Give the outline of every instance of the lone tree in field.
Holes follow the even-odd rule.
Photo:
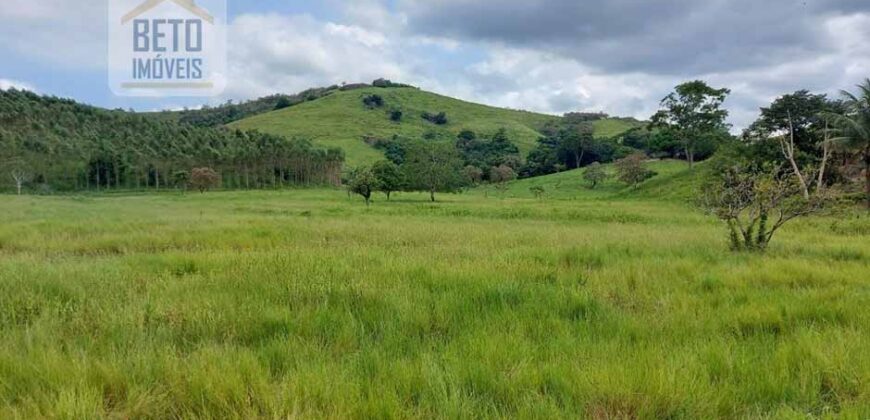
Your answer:
[[[198,190],[203,193],[213,188],[217,188],[220,184],[220,175],[211,168],[205,167],[203,168],[194,168],[190,173],[190,183],[191,187]]]
[[[516,179],[518,174],[509,166],[505,165],[500,165],[500,166],[491,168],[489,178],[499,192],[503,194],[508,190],[508,183]]]
[[[595,189],[599,184],[607,179],[608,175],[601,164],[598,162],[594,162],[585,169],[583,176],[583,178],[591,183],[591,189]]]
[[[619,180],[635,188],[644,181],[656,175],[655,172],[647,168],[645,162],[647,158],[645,154],[641,153],[635,153],[617,161],[613,164],[616,168]]]
[[[695,153],[699,144],[706,138],[727,128],[725,121],[729,114],[727,110],[722,109],[722,104],[730,93],[729,89],[715,89],[709,86],[704,82],[699,80],[682,84],[676,87],[674,92],[670,94],[661,101],[662,109],[652,117],[652,126],[661,128],[671,133],[679,141],[683,148],[690,166],[694,167]]]
[[[794,173],[777,167],[767,170],[756,171],[738,164],[725,169],[721,174],[711,179],[702,188],[700,203],[706,210],[726,223],[729,229],[731,249],[735,251],[764,251],[780,228],[792,220],[818,212],[822,209],[826,199],[822,194],[805,199],[803,195],[803,190]]]
[[[406,188],[415,191],[424,191],[429,192],[431,201],[435,202],[435,193],[440,192],[454,192],[465,185],[461,176],[462,160],[453,144],[447,143],[423,142],[415,142],[407,146],[405,163],[403,165],[403,170],[407,184]]]
[[[361,196],[365,199],[366,206],[370,206],[372,194],[380,187],[379,181],[372,168],[363,166],[353,170],[350,175],[348,187],[348,191]]]
[[[404,178],[400,168],[395,163],[385,160],[384,161],[380,161],[373,165],[372,171],[377,180],[377,189],[385,194],[388,201],[391,199],[391,195],[393,192],[400,191],[404,185]]]

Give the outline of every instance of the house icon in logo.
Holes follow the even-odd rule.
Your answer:
[[[122,17],[121,24],[125,24],[140,15],[147,12],[152,9],[167,1],[172,2],[187,10],[191,13],[199,17],[210,24],[214,24],[214,17],[211,15],[204,9],[196,5],[195,0],[147,0]]]

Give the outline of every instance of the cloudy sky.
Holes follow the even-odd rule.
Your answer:
[[[870,0],[317,0],[229,0],[229,85],[222,97],[148,99],[115,97],[108,88],[106,65],[107,0],[0,0],[0,89],[16,86],[112,108],[162,109],[253,98],[277,92],[291,93],[315,86],[364,81],[385,77],[451,96],[486,104],[558,114],[579,110],[647,118],[672,87],[682,81],[701,78],[717,86],[734,90],[727,106],[732,112],[731,123],[740,128],[756,117],[757,109],[779,95],[803,88],[833,94],[870,76]]]

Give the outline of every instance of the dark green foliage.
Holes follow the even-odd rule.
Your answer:
[[[399,191],[405,186],[404,176],[399,166],[390,161],[380,161],[373,165],[372,170],[378,182],[378,190],[384,193],[389,201],[393,192]]]
[[[480,168],[487,168],[498,167],[504,165],[509,167],[515,171],[520,165],[519,149],[510,140],[505,129],[500,129],[489,138],[479,138],[472,130],[463,130],[458,136],[456,142],[456,147],[462,155],[465,165]]]
[[[402,110],[396,109],[395,109],[390,112],[390,120],[394,122],[399,122],[402,120],[403,116],[404,115]]]
[[[371,195],[381,186],[378,179],[371,167],[364,166],[353,169],[350,174],[347,187],[350,192],[357,194],[363,197],[367,206],[369,206],[371,202]]]
[[[661,101],[662,109],[652,117],[652,126],[667,132],[679,141],[691,166],[694,164],[700,143],[721,138],[723,132],[727,132],[729,127],[724,121],[730,113],[721,106],[731,91],[727,89],[716,89],[709,86],[703,81],[698,80],[677,85],[676,90]]]
[[[379,108],[383,106],[385,102],[383,98],[379,95],[374,94],[372,95],[368,95],[364,97],[362,101],[365,106],[370,109]]]
[[[445,125],[449,123],[447,116],[445,112],[441,112],[434,114],[425,111],[422,115],[423,119],[437,125]]]
[[[33,187],[43,190],[68,191],[72,190],[141,188],[152,187],[156,189],[184,185],[174,174],[195,167],[210,167],[223,173],[227,186],[234,188],[255,188],[297,184],[318,184],[337,183],[344,157],[340,150],[323,150],[315,148],[306,140],[291,140],[254,131],[246,132],[212,128],[199,128],[165,119],[119,111],[110,111],[79,104],[70,100],[39,96],[28,92],[11,90],[0,92],[0,170],[8,180],[11,161],[24,164]]]
[[[385,88],[413,88],[413,86],[406,84],[399,83],[395,83],[387,79],[381,78],[372,82],[372,87]]]

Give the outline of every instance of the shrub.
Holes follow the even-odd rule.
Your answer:
[[[395,109],[390,112],[390,117],[391,121],[398,122],[402,121],[403,113],[401,110]]]
[[[379,108],[384,105],[384,99],[379,95],[374,94],[372,95],[368,95],[363,98],[363,103],[366,107],[370,109]]]
[[[422,115],[422,118],[434,124],[439,125],[445,125],[449,122],[447,116],[445,112],[441,112],[437,114],[433,114],[425,111]]]

